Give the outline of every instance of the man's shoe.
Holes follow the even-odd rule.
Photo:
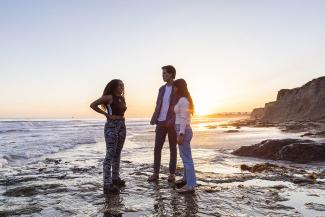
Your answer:
[[[181,188],[187,184],[187,182],[185,180],[181,179],[179,181],[178,179],[175,183],[175,187],[177,188]]]
[[[167,182],[174,182],[175,180],[175,176],[176,178],[175,174],[171,174],[169,175],[167,180],[169,181]]]
[[[189,187],[186,185],[181,188],[176,190],[179,194],[183,194],[194,193],[195,191],[194,187]]]
[[[104,185],[103,192],[104,190],[104,194],[117,194],[119,193],[119,189],[112,184],[108,184],[110,185]]]
[[[125,181],[119,178],[117,179],[113,179],[112,181],[113,185],[120,187],[125,187]]]
[[[149,182],[153,182],[158,181],[159,177],[159,175],[158,174],[154,174],[150,176],[147,180]]]

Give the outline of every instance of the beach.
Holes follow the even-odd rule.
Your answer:
[[[121,165],[121,178],[126,180],[126,187],[122,188],[119,195],[103,195],[102,190],[102,163],[105,156],[105,145],[103,133],[104,121],[84,119],[48,120],[0,120],[1,141],[0,146],[0,216],[143,216],[325,216],[325,170],[325,162],[319,163],[300,164],[284,161],[274,161],[232,155],[232,151],[241,147],[258,143],[266,139],[300,138],[305,132],[282,131],[276,127],[267,127],[233,126],[229,124],[237,119],[232,118],[194,118],[192,124],[194,135],[192,142],[192,150],[198,182],[194,195],[179,195],[175,190],[175,186],[167,182],[169,153],[167,141],[164,146],[160,179],[158,183],[147,183],[147,178],[152,173],[154,140],[154,126],[149,125],[149,118],[127,119],[127,138],[122,152]],[[270,164],[272,168],[255,173],[240,169],[242,165],[254,166],[258,164]],[[180,179],[182,172],[182,162],[178,156],[177,175]],[[309,138],[316,141],[325,141],[325,138]],[[309,179],[310,174],[317,174],[317,178]]]

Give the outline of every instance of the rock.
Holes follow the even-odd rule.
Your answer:
[[[270,140],[265,140],[260,143],[254,145],[248,146],[243,146],[232,153],[232,154],[240,156],[254,157],[266,159],[277,160],[283,160],[295,162],[300,163],[307,163],[315,161],[322,162],[320,161],[325,161],[325,143],[317,143],[311,140],[287,139],[277,140],[279,139],[268,139]]]
[[[325,171],[323,171],[317,174],[318,179],[319,178],[324,179],[325,177]]]
[[[128,164],[131,164],[133,162],[126,160],[122,160],[120,161]]]
[[[315,182],[316,181],[309,178],[301,177],[296,177],[298,178],[293,178],[291,181],[295,184],[314,184]]]
[[[57,165],[57,164],[61,163],[62,160],[60,159],[55,159],[47,158],[44,160],[45,164],[48,164],[53,163]]]
[[[211,193],[218,192],[222,189],[221,188],[215,187],[207,187],[209,188],[205,188],[204,191],[208,193]]]
[[[300,136],[301,137],[303,137],[308,136],[308,137],[316,135],[313,133],[308,132],[310,133],[306,133]]]
[[[316,181],[317,178],[317,174],[315,172],[311,172],[313,173],[308,174],[308,176],[311,180]]]
[[[290,123],[286,123],[281,127],[282,129],[282,131],[299,131],[307,129],[308,126],[304,125],[306,124],[300,123],[292,122]]]
[[[258,120],[263,118],[264,114],[264,108],[255,108],[251,113],[251,114],[250,118],[254,120]]]
[[[307,136],[310,137],[325,137],[325,131],[318,131],[320,132],[313,133],[309,132],[302,135],[300,136],[303,137]]]
[[[224,133],[232,133],[241,132],[238,130],[226,130],[228,131],[224,131]]]
[[[39,168],[38,171],[41,172],[45,171],[47,169],[45,168]]]
[[[249,171],[254,173],[257,172],[270,171],[274,171],[275,168],[279,168],[279,166],[273,164],[267,163],[263,163],[265,164],[257,164],[253,166],[251,166],[251,167],[244,164],[243,163],[240,167],[242,171]]]
[[[317,136],[324,137],[325,137],[325,131],[321,131],[314,134]]]
[[[320,204],[311,202],[310,203],[306,203],[305,206],[309,209],[311,209],[319,211],[325,211],[325,206],[324,204]]]
[[[37,193],[37,189],[33,186],[23,186],[19,187],[7,190],[4,194],[6,196],[13,197],[28,196],[26,197],[31,196],[32,196],[36,194]]]
[[[287,188],[287,186],[281,185],[278,185],[270,187],[273,188],[277,190],[280,190],[284,188]]]
[[[315,193],[308,193],[307,196],[320,197],[320,195]]]
[[[11,197],[22,197],[20,196],[28,197],[33,196],[39,194],[43,192],[45,194],[48,192],[52,191],[53,189],[55,190],[60,188],[64,186],[60,184],[43,184],[41,185],[22,186],[21,186],[13,188],[7,190],[3,195]]]
[[[209,125],[205,126],[207,129],[216,129],[218,127],[215,125]]]
[[[96,167],[93,166],[89,167],[81,167],[73,166],[75,167],[71,168],[71,171],[74,173],[81,173],[88,172]]]
[[[250,171],[252,167],[249,166],[245,164],[242,164],[240,167],[242,171]]]
[[[6,217],[7,216],[25,215],[30,215],[34,213],[37,213],[42,211],[42,208],[37,206],[29,206],[27,207],[20,208],[12,207],[7,208],[9,209],[4,209],[0,210],[0,216]]]
[[[280,122],[292,120],[297,121],[310,121],[308,120],[316,121],[325,120],[325,76],[312,80],[300,87],[292,89],[283,89],[279,91],[277,97],[276,101],[272,102],[266,103],[264,109],[260,108],[254,109],[251,115],[251,119],[260,119],[265,121]]]

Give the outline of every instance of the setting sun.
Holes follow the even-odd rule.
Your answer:
[[[217,96],[218,94],[211,93],[207,91],[201,90],[197,91],[196,90],[193,94],[193,98],[195,109],[195,115],[206,115],[214,113],[218,112],[217,111],[217,107],[219,107],[220,106],[222,102],[222,98],[219,94],[219,96]]]
[[[204,101],[200,99],[196,101],[199,103],[196,105],[195,106],[195,115],[207,115],[213,113],[213,111],[210,105],[208,104],[211,102],[202,102]]]

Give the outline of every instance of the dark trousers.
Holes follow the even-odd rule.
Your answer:
[[[159,174],[161,162],[161,153],[166,137],[167,134],[168,136],[170,153],[169,170],[171,174],[174,174],[176,170],[177,156],[177,136],[176,132],[175,127],[174,125],[167,127],[166,126],[157,124],[156,129],[155,139],[154,158],[154,172],[155,174]]]
[[[103,171],[104,185],[108,185],[112,183],[112,179],[117,179],[119,178],[120,166],[120,161],[121,153],[124,143],[126,135],[126,131],[125,122],[124,120],[111,120],[106,122],[104,130],[105,139],[106,143],[106,155],[103,164]]]

